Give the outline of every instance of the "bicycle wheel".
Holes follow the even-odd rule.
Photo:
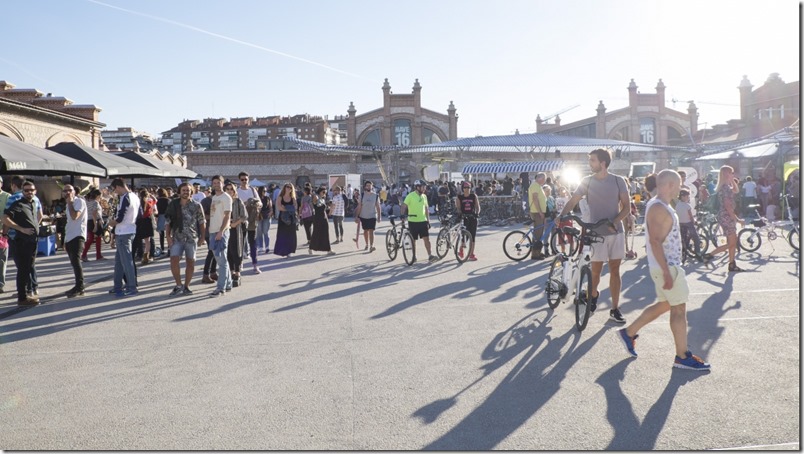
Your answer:
[[[753,252],[759,249],[761,245],[762,240],[760,235],[755,228],[744,228],[738,232],[738,246],[743,250],[749,252]]]
[[[530,238],[525,232],[519,231],[514,231],[505,236],[503,243],[503,249],[506,256],[510,259],[516,261],[520,261],[529,256],[532,246]]]
[[[412,236],[410,232],[406,230],[402,235],[400,243],[400,247],[402,250],[403,257],[406,263],[410,266],[416,261],[416,257],[414,247],[414,241]]]
[[[550,236],[550,246],[554,254],[562,253],[561,248],[561,243],[563,240],[566,255],[569,257],[574,256],[578,249],[579,245],[579,239],[571,235],[565,233],[559,229],[554,229]]]
[[[459,263],[463,263],[467,261],[469,257],[473,252],[473,247],[474,247],[472,235],[467,229],[460,229],[456,243],[454,247],[456,259]]]
[[[797,252],[800,248],[800,243],[799,230],[798,226],[794,226],[792,230],[788,233],[788,242]]]
[[[545,289],[545,293],[547,298],[548,306],[553,309],[557,308],[560,302],[560,298],[565,295],[567,291],[566,284],[563,282],[564,268],[568,258],[559,252],[553,260],[551,264],[550,271],[548,275],[548,280]]]
[[[442,228],[439,232],[436,243],[436,253],[439,259],[443,259],[447,254],[450,248],[449,235],[449,228]]]
[[[709,235],[710,241],[713,247],[716,248],[727,243],[727,239],[720,224],[716,222],[709,225]]]
[[[592,291],[592,279],[590,267],[582,267],[580,273],[579,289],[575,297],[575,303],[576,327],[579,331],[583,331],[587,325],[591,312],[591,307],[590,302]]]
[[[398,254],[399,244],[396,235],[395,229],[392,229],[386,232],[386,240],[385,242],[386,246],[386,250],[390,261],[394,261]]]

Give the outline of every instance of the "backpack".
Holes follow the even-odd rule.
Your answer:
[[[709,196],[706,202],[702,205],[704,205],[705,210],[713,214],[717,214],[720,209],[720,196],[719,192],[715,192],[715,193]]]
[[[305,200],[302,204],[301,210],[300,214],[303,219],[313,216],[313,211],[312,206],[309,202]]]

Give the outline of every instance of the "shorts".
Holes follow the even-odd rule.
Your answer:
[[[429,228],[427,222],[409,222],[408,224],[409,230],[414,240],[421,238],[429,238]]]
[[[364,218],[360,217],[361,226],[363,230],[374,230],[376,227],[376,218]]]
[[[673,279],[673,285],[671,289],[667,290],[663,288],[664,281],[661,268],[651,268],[650,273],[651,277],[654,282],[658,301],[666,301],[672,306],[688,303],[690,291],[686,279],[685,271],[679,266],[673,265],[669,267],[670,274]]]
[[[195,260],[196,258],[197,242],[194,241],[190,242],[184,242],[174,241],[170,249],[170,257],[181,257],[183,254],[187,260]]]
[[[602,242],[591,244],[592,251],[591,262],[607,262],[610,260],[621,260],[625,258],[625,237],[624,233],[618,233],[616,234],[603,236],[603,240]]]

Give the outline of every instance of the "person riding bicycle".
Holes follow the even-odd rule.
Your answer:
[[[466,228],[472,235],[472,245],[476,244],[477,218],[480,212],[480,204],[477,195],[471,192],[472,186],[468,180],[461,183],[462,193],[457,197],[455,202],[457,211],[463,216],[463,223]],[[470,254],[468,260],[473,261],[477,260],[474,251],[469,251]],[[462,250],[459,254],[463,254]]]
[[[429,233],[430,223],[427,196],[424,193],[427,184],[421,180],[415,180],[413,184],[414,190],[405,197],[401,210],[402,215],[408,215],[408,222],[409,230],[414,240],[413,249],[415,255],[415,241],[422,237],[428,256],[428,260],[433,263],[438,258],[432,254],[429,238]]]

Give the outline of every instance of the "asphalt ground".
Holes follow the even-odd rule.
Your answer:
[[[748,271],[731,275],[721,259],[713,270],[697,264],[686,266],[691,292],[688,310],[689,348],[713,365],[710,373],[673,369],[674,346],[666,314],[642,330],[637,345],[639,359],[630,359],[616,336],[617,325],[608,320],[610,297],[605,267],[598,310],[583,333],[576,330],[571,306],[548,309],[543,289],[549,261],[510,261],[501,252],[505,233],[521,226],[480,228],[476,261],[459,265],[451,255],[439,262],[405,265],[400,257],[390,263],[382,246],[388,222],[380,222],[377,252],[358,251],[351,240],[334,246],[335,256],[302,252],[289,259],[260,255],[261,275],[254,275],[245,265],[242,286],[219,298],[209,298],[213,285],[195,284],[193,296],[167,297],[173,286],[167,259],[140,268],[140,295],[118,299],[110,296],[112,261],[85,263],[90,286],[86,296],[69,300],[58,294],[72,286],[72,274],[65,253],[38,259],[43,305],[18,310],[13,291],[0,297],[0,450],[470,450],[577,450],[800,449],[800,257],[780,238],[756,252],[739,254],[737,264]],[[644,255],[644,237],[636,238],[637,260],[624,261],[621,310],[631,321],[656,298]],[[8,269],[9,289],[13,289],[15,269]],[[347,236],[354,235],[354,223],[346,222]]]

